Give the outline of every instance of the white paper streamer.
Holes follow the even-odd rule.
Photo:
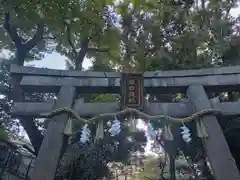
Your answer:
[[[88,124],[85,124],[82,128],[82,133],[80,138],[80,142],[83,143],[85,143],[90,140],[91,132],[89,128],[88,129]]]
[[[147,125],[147,133],[149,137],[153,140],[155,140],[156,136],[156,134],[153,127],[151,123],[149,122]]]
[[[192,140],[191,135],[189,132],[191,131],[184,125],[181,127],[180,128],[182,131],[181,130],[182,138],[186,143],[188,143]]]
[[[114,136],[118,135],[121,131],[121,124],[119,120],[115,117],[115,118],[112,122],[110,129],[108,131],[110,134],[110,136]]]

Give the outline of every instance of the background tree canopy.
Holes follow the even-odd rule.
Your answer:
[[[120,1],[106,0],[44,0],[40,1],[18,0],[2,0],[0,7],[0,49],[9,51],[13,56],[1,60],[0,87],[2,93],[0,98],[1,106],[0,121],[1,119],[0,136],[8,132],[14,134],[17,126],[21,124],[27,133],[37,155],[42,140],[44,128],[37,119],[11,119],[9,115],[12,100],[24,99],[32,102],[36,98],[44,100],[55,95],[49,94],[22,94],[18,97],[11,96],[9,84],[9,64],[15,64],[23,66],[25,62],[43,59],[46,53],[56,52],[66,57],[66,69],[84,70],[82,66],[84,59],[92,61],[92,65],[87,71],[117,71],[122,70],[136,72],[164,70],[174,70],[236,65],[240,64],[240,36],[239,17],[232,16],[231,11],[238,6],[240,0],[163,0],[159,1],[153,0],[124,0]],[[104,95],[89,94],[91,95],[78,95],[89,101],[115,101],[119,96],[110,94]],[[183,99],[184,94],[170,94],[168,95],[151,95],[149,100],[168,101]],[[238,93],[228,93],[226,100],[238,100]],[[227,123],[222,125],[223,129],[227,127]],[[213,96],[221,96],[224,94],[214,94]],[[229,140],[230,145],[236,143]],[[19,77],[13,80],[19,82]]]

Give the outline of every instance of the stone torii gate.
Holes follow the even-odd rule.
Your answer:
[[[134,85],[140,89],[138,97],[131,102],[125,103],[126,106],[141,107],[142,111],[150,115],[162,114],[174,117],[182,117],[189,116],[195,112],[211,108],[221,110],[223,116],[233,116],[240,115],[240,102],[226,102],[222,103],[209,100],[205,92],[222,92],[239,91],[240,83],[240,66],[234,66],[232,67],[213,68],[197,70],[167,71],[145,72],[142,77],[132,77],[139,81]],[[58,97],[56,101],[36,102],[15,102],[12,111],[12,117],[24,117],[28,116],[35,117],[45,117],[45,114],[50,112],[54,109],[65,107],[71,108],[83,117],[88,117],[104,113],[111,113],[119,111],[121,106],[118,102],[105,103],[85,103],[83,99],[75,99],[76,93],[106,93],[121,94],[120,81],[122,74],[117,72],[87,72],[60,70],[54,70],[39,68],[13,66],[12,64],[11,69],[12,76],[18,76],[22,77],[20,84],[22,91],[27,92],[51,92],[58,93]],[[202,118],[210,137],[203,139],[204,147],[214,173],[216,180],[240,180],[239,172],[230,151],[218,121],[214,115],[206,115]],[[54,179],[63,143],[62,134],[68,118],[68,114],[61,114],[54,117],[55,121],[51,121],[45,134],[43,142],[36,161],[36,166],[33,175],[33,180],[52,180]],[[179,93],[187,94],[188,102],[180,103],[153,103],[143,104],[143,93],[150,94]],[[140,86],[143,80],[144,88]],[[126,99],[130,98],[129,91]],[[123,87],[129,85],[123,83]],[[126,82],[130,83],[129,78]]]

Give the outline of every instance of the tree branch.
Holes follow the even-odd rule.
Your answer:
[[[143,177],[148,180],[153,180],[153,179],[146,176]]]
[[[46,36],[44,36],[43,39],[48,40],[56,40],[56,37]]]
[[[38,24],[37,25],[37,30],[35,34],[32,39],[27,42],[26,42],[25,46],[26,45],[27,52],[28,51],[29,51],[39,42],[43,39],[44,31],[44,25],[40,23]]]
[[[30,118],[19,118],[19,119],[21,123],[28,135],[35,152],[34,155],[37,155],[42,143],[43,139],[43,134],[42,136],[41,132],[36,125],[34,121],[34,119]]]
[[[64,24],[66,28],[67,37],[69,44],[70,45],[75,56],[76,58],[78,54],[77,55],[77,51],[71,39],[71,32],[70,25],[65,22],[64,23]]]
[[[226,21],[228,17],[231,9],[231,7],[229,7],[230,8],[227,8],[225,17]]]
[[[201,8],[205,10],[206,9],[205,6],[205,0],[201,0]]]
[[[110,50],[110,48],[105,48],[107,47],[103,48],[98,48],[90,47],[87,49],[91,52],[109,52]]]
[[[83,39],[81,45],[81,49],[78,54],[76,59],[75,68],[77,69],[81,69],[82,63],[86,54],[88,50],[89,40],[88,36],[87,38]]]
[[[10,13],[8,12],[4,14],[4,23],[3,25],[8,34],[14,43],[17,49],[20,45],[21,46],[22,41],[21,36],[20,38],[15,27],[11,26],[9,20],[10,22]]]

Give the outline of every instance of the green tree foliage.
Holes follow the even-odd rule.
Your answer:
[[[130,152],[132,152],[133,147],[136,147],[135,142],[128,140],[131,134],[128,130],[128,127],[121,127],[122,131],[116,136],[112,137],[106,132],[103,140],[95,140],[94,133],[89,142],[83,143],[79,142],[80,136],[82,134],[77,134],[77,136],[72,139],[72,143],[67,149],[60,164],[57,174],[57,177],[60,179],[64,177],[70,180],[77,179],[81,180],[87,179],[92,180],[111,176],[108,166],[108,162],[121,162],[126,165],[129,162]],[[92,132],[97,129],[93,126],[91,128]],[[74,161],[69,161],[70,158],[71,160],[74,156]],[[139,147],[138,150],[143,151]]]
[[[61,54],[67,57],[67,65],[73,69],[82,69],[82,62],[86,56],[91,57],[91,54],[99,52],[106,53],[110,53],[110,51],[114,50],[114,46],[117,47],[118,45],[111,41],[111,49],[109,46],[109,39],[114,38],[115,34],[116,34],[114,29],[109,28],[107,27],[111,25],[112,21],[109,14],[110,13],[104,1],[99,1],[95,0],[91,1],[77,1],[73,0],[67,1],[54,1],[56,0],[48,1],[40,1],[39,7],[47,27],[50,31],[52,37],[54,37],[56,44],[55,50]]]
[[[42,122],[37,120],[38,119],[30,119],[30,121],[26,121],[29,123],[24,127],[19,121],[20,120],[15,117],[16,118],[11,118],[10,114],[11,108],[13,104],[12,96],[11,87],[9,83],[10,79],[10,75],[9,71],[10,65],[14,62],[15,58],[13,57],[8,58],[10,59],[2,59],[1,63],[0,64],[0,90],[1,88],[0,95],[0,125],[7,133],[13,137],[18,136],[22,125],[24,129],[25,128],[27,127],[29,131],[35,133],[39,133],[42,137],[41,131],[38,129],[43,126]],[[52,94],[44,94],[34,93],[32,94],[24,94],[23,96],[26,102],[27,101],[43,101],[47,99],[47,98],[51,98]],[[39,136],[38,139],[34,139],[39,142]],[[37,148],[36,147],[35,151],[37,152]],[[33,146],[35,146],[33,140]]]
[[[0,130],[0,139],[4,139],[4,140],[8,139],[8,135],[9,137],[8,133],[4,127],[1,127]]]
[[[0,27],[1,37],[0,45],[2,49],[10,51],[15,54],[14,58],[12,63],[22,66],[24,62],[43,58],[44,53],[53,51],[52,44],[54,39],[46,26],[46,20],[42,14],[39,3],[33,3],[27,0],[12,2],[14,1],[5,0],[1,2],[0,10],[1,9],[0,19],[1,25]],[[40,147],[43,136],[35,120],[31,118],[19,118],[21,124],[26,131],[34,147],[36,154]],[[22,94],[16,93],[17,91],[20,92],[20,90],[17,86],[13,86],[16,95],[12,94],[13,96],[9,98],[18,101],[23,98],[29,99],[29,93],[27,96]],[[32,97],[38,98],[44,99],[46,95],[35,94],[30,96]],[[17,85],[19,82],[20,78],[13,78],[12,82]]]
[[[35,8],[31,7],[33,4],[26,1],[16,1],[14,2],[5,0],[7,1],[1,1],[0,11],[1,10],[0,18],[1,26],[0,25],[1,39],[0,44],[2,49],[9,50],[15,54],[15,56],[12,63],[22,66],[24,62],[28,60],[37,59],[42,57],[42,52],[46,51],[45,47],[45,43],[42,41],[45,30],[41,18],[38,14]],[[42,135],[34,121],[31,119],[19,118],[21,124],[27,132],[34,147],[36,152],[37,152],[41,144]],[[13,99],[15,100],[19,100],[22,98],[22,94],[17,96],[17,91],[20,92],[20,88],[15,88],[15,97],[9,97],[8,95],[9,100]],[[15,84],[19,83],[20,78],[11,79],[17,83]],[[2,83],[5,81],[1,79]],[[10,103],[7,100],[6,103]],[[39,44],[41,41],[42,45]],[[35,46],[38,44],[40,46]]]
[[[238,19],[231,17],[230,12],[231,8],[236,7],[237,1],[205,1],[194,1],[139,1],[130,8],[128,0],[116,6],[115,10],[123,16],[122,23],[122,28],[129,32],[128,40],[126,44],[131,44],[131,63],[135,64],[134,67],[141,71],[154,68],[154,70],[165,69],[186,69],[208,67],[214,65],[221,65],[228,60],[223,58],[227,51],[230,50],[230,44],[234,42],[231,40],[237,38],[232,28],[238,23]]]
[[[50,48],[46,48],[46,41],[42,41],[45,31],[43,21],[41,17],[36,9],[36,4],[33,4],[27,1],[16,1],[14,2],[6,0],[1,3],[1,12],[0,21],[2,25],[0,26],[1,38],[1,42],[0,44],[2,49],[6,49],[11,51],[15,53],[16,60],[15,63],[23,66],[24,61],[27,61],[35,59],[40,59],[43,57],[43,53],[50,50]],[[48,44],[50,43],[48,40]]]
[[[8,87],[7,79],[8,79],[7,69],[7,65],[6,64],[5,59],[1,59],[0,66],[1,66],[0,71],[0,79],[2,80],[0,86],[0,123],[0,139],[7,139],[8,137],[8,133],[11,128],[14,125],[9,121],[10,117],[9,114],[6,113],[9,112],[10,104],[6,95],[5,92],[7,92],[9,88]]]
[[[1,128],[0,129],[2,135],[6,134],[6,132],[15,132],[12,130],[17,130],[13,128],[18,126],[16,121],[12,121],[9,114],[11,106],[11,101],[9,101],[8,96],[10,89],[8,81],[9,77],[9,73],[8,68],[9,70],[9,64],[11,60],[7,60],[3,58],[1,59],[0,68],[0,77],[1,81],[0,86],[0,124]]]

